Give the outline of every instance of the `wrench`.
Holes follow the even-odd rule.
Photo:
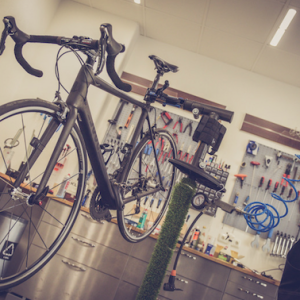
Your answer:
[[[285,248],[285,245],[287,241],[287,236],[285,232],[283,242],[282,241],[282,246],[280,254],[281,258],[283,256]]]
[[[279,232],[278,230],[276,236],[272,251],[270,255],[272,256],[275,255],[277,249],[277,245],[279,237]]]
[[[280,237],[278,243],[278,247],[276,253],[273,255],[278,256],[279,256],[281,247],[281,243],[283,238],[283,232],[281,232]]]
[[[273,228],[269,231],[268,236],[266,242],[262,248],[263,251],[268,253],[272,250],[270,249],[271,237],[272,237],[274,228]]]
[[[283,255],[280,257],[285,258],[286,258],[286,255],[289,248],[289,244],[291,240],[291,238],[289,234],[288,237],[285,249]]]

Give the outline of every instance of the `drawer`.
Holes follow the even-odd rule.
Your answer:
[[[109,223],[105,221],[103,224],[96,221],[92,219],[88,213],[80,211],[77,219],[72,229],[72,232],[88,239],[115,249],[124,253],[130,253],[132,243],[127,242],[121,235],[117,225],[113,223]],[[60,221],[65,221],[69,214],[71,208],[69,206],[56,201],[51,201],[48,206],[47,210],[52,214]],[[43,220],[48,223],[58,227],[62,227],[61,226],[58,221],[54,220],[49,214],[45,214]]]
[[[227,285],[226,286],[225,293],[239,298],[239,299],[248,300],[260,299],[269,300],[275,300],[277,296],[269,296],[259,292],[255,289],[255,285],[254,287],[246,287],[239,283],[231,282],[233,281],[228,281]]]
[[[240,286],[255,292],[259,294],[271,296],[271,297],[275,298],[277,294],[278,287],[270,283],[256,278],[256,277],[236,271],[237,270],[231,270],[231,272],[228,280],[239,284]]]
[[[190,299],[205,300],[222,300],[223,293],[204,285],[198,283],[194,281],[190,280],[185,277],[178,275],[178,277],[183,278],[181,279],[186,280],[189,282],[187,284],[177,280],[176,279],[175,284],[176,288],[179,288],[183,290],[181,291],[173,291],[175,292],[168,291],[164,291],[163,288],[163,284],[161,290],[160,288],[159,296],[161,296],[174,300],[186,300]],[[163,281],[163,283],[167,283],[169,278],[167,275]],[[168,271],[168,275],[170,274]]]
[[[119,231],[118,225],[113,223],[106,222],[106,221],[102,224],[90,218],[89,214],[84,212],[80,212],[75,224],[72,230],[72,232],[81,236],[109,247],[119,251],[125,253],[129,254],[132,248],[132,243],[128,242],[124,239]]]
[[[116,292],[116,296],[115,294],[114,300],[135,300],[138,293],[139,288],[136,286],[123,281],[121,281],[118,286],[118,290]],[[101,299],[100,297],[99,299]]]
[[[69,258],[77,262],[101,271],[116,277],[119,277],[122,273],[128,261],[128,256],[123,253],[90,240],[77,235],[71,232],[58,252],[62,256]],[[34,240],[34,244],[42,248],[45,248],[44,244],[49,245],[56,237],[60,229],[45,222],[41,222],[39,229],[40,234],[43,238],[43,243],[37,234]]]
[[[146,262],[150,262],[151,257],[153,253],[156,242],[156,239],[150,238],[146,238],[146,239],[138,243],[136,243],[132,245],[132,249],[130,253],[131,256],[137,258]]]
[[[31,299],[55,300],[60,299],[68,300],[97,299],[113,300],[116,292],[116,288],[118,284],[118,279],[106,274],[102,273],[83,265],[79,265],[79,267],[85,269],[85,271],[70,266],[62,262],[64,258],[59,255],[55,255],[54,257],[46,266],[30,279],[18,286],[13,288],[13,292]],[[37,255],[41,251],[38,247],[34,247]],[[79,264],[71,260],[67,260],[71,263],[78,265]]]
[[[238,298],[228,294],[224,294],[222,300],[239,300],[242,298]]]
[[[226,284],[231,270],[227,267],[216,263],[201,257],[190,254],[196,258],[196,260],[186,257],[188,256],[181,255],[178,262],[177,269],[177,273],[179,277],[181,275],[187,278],[215,289],[224,292]],[[175,258],[177,253],[175,252],[173,255],[171,262],[168,267],[168,271],[172,271]]]

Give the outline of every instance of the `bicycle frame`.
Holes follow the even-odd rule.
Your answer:
[[[46,169],[36,193],[34,197],[33,203],[37,203],[40,197],[45,196],[45,187],[68,137],[76,121],[77,121],[82,134],[95,177],[97,183],[100,189],[102,199],[109,209],[116,209],[120,210],[124,207],[120,196],[119,185],[124,179],[132,154],[131,149],[137,142],[142,131],[145,120],[147,120],[150,134],[150,138],[154,148],[154,139],[148,114],[151,107],[150,102],[143,103],[122,92],[93,74],[92,64],[88,59],[86,64],[82,65],[66,101],[67,117],[61,134]],[[96,87],[133,104],[141,108],[142,112],[130,142],[127,146],[128,152],[121,163],[120,171],[115,179],[112,182],[108,175],[91,113],[86,97],[90,84]],[[41,151],[38,146],[32,153],[28,160],[28,166],[24,166],[20,173],[19,179],[15,182],[15,186],[19,185],[25,177],[27,171],[37,158]],[[58,122],[54,118],[50,123],[49,130],[43,134],[39,143],[44,147],[58,126]],[[160,171],[158,167],[158,173],[160,185],[157,189],[153,189],[149,192],[146,191],[134,197],[128,197],[125,202],[129,202],[160,190],[162,186],[162,180]],[[158,159],[154,151],[156,162],[158,166]],[[157,85],[157,79],[153,85]]]

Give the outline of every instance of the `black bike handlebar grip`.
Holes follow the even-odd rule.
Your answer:
[[[14,51],[16,59],[18,62],[28,73],[37,77],[41,77],[43,76],[43,72],[39,70],[32,68],[24,58],[22,54],[22,49],[24,45],[24,43],[18,43],[20,44],[16,44],[14,48]]]
[[[195,108],[199,109],[199,113],[202,114],[208,115],[213,112],[214,112],[219,115],[219,119],[231,123],[234,113],[234,112],[220,108],[204,104],[193,102],[194,101],[185,100],[183,104],[183,109],[187,110],[192,112],[194,108]]]
[[[118,75],[115,70],[115,60],[116,56],[108,55],[107,58],[106,62],[107,72],[109,76],[113,82],[116,87],[126,92],[130,92],[132,87],[130,86],[132,85],[123,82]]]

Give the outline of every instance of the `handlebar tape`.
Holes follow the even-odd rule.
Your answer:
[[[107,58],[106,65],[108,74],[111,79],[116,87],[126,92],[130,92],[131,90],[131,85],[123,82],[118,75],[115,70],[115,61],[116,55],[108,55]]]
[[[24,58],[22,54],[22,49],[24,45],[24,43],[22,44],[16,44],[14,48],[14,51],[16,59],[18,62],[28,73],[37,77],[41,77],[43,76],[43,72],[39,70],[32,68]]]
[[[123,82],[118,75],[115,70],[115,59],[118,54],[125,51],[125,46],[119,43],[113,38],[112,29],[112,25],[108,23],[103,23],[100,28],[101,32],[102,32],[106,29],[108,35],[107,38],[107,43],[106,50],[108,55],[107,56],[106,65],[108,74],[111,79],[116,87],[126,92],[130,92],[131,90],[131,85],[128,84]]]

